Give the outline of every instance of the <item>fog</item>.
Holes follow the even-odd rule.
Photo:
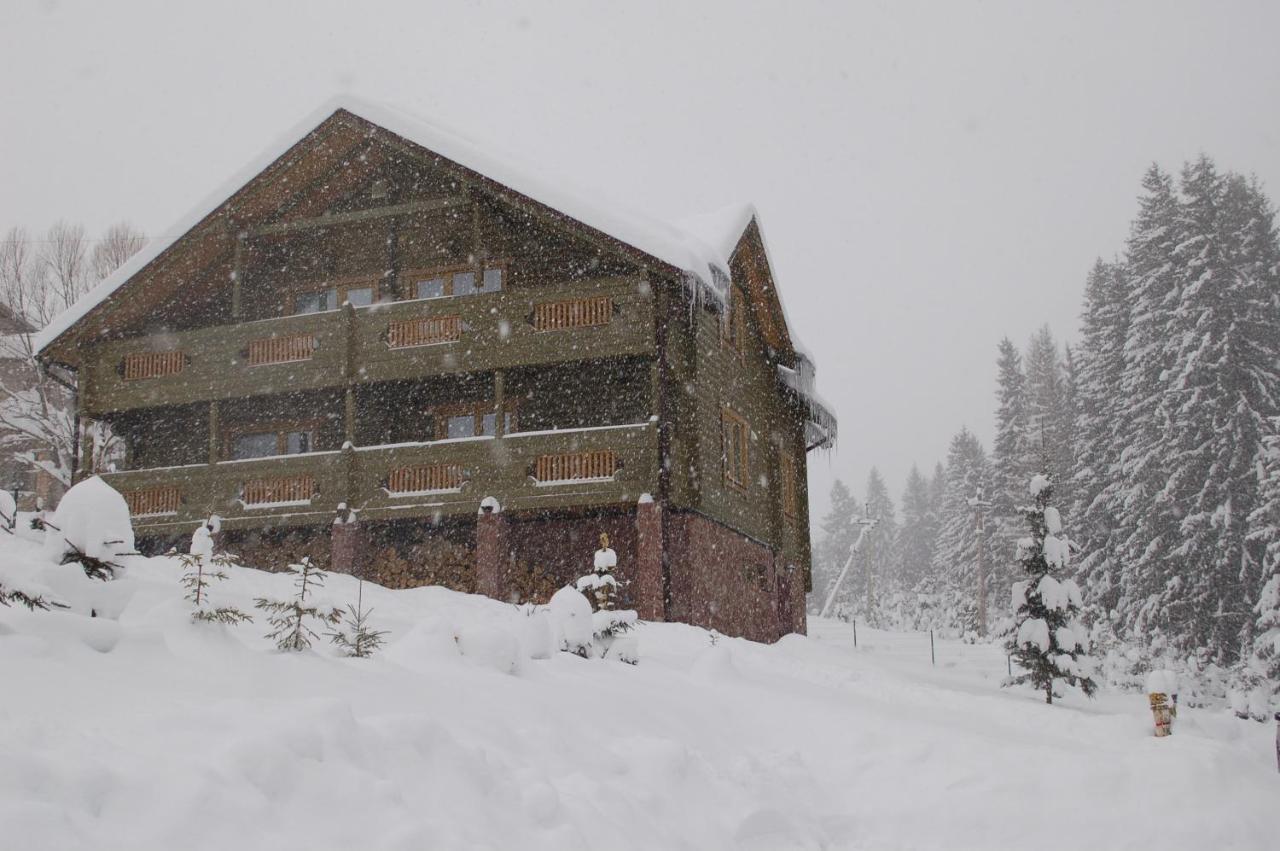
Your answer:
[[[1275,43],[1280,7],[1272,3],[1063,4],[752,3],[331,3],[219,3],[178,11],[170,3],[43,3],[10,4],[0,31],[0,111],[6,156],[0,159],[0,227],[21,224],[40,231],[59,217],[84,222],[93,231],[124,217],[156,236],[326,98],[344,91],[386,103],[498,146],[607,200],[672,218],[751,199],[760,211],[794,334],[817,358],[820,388],[842,419],[838,450],[811,458],[811,495],[816,518],[837,475],[860,492],[869,467],[878,464],[896,495],[912,462],[931,467],[963,424],[990,446],[996,343],[1006,334],[1020,344],[1043,322],[1067,340],[1074,336],[1083,278],[1095,258],[1120,252],[1143,169],[1154,160],[1171,170],[1203,150],[1225,169],[1257,174],[1273,197],[1280,185],[1280,69]]]

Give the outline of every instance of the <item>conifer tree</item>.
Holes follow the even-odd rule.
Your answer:
[[[1070,401],[1067,382],[1059,349],[1048,326],[1041,327],[1029,341],[1025,360],[1026,382],[1026,435],[1023,471],[1041,469],[1046,462],[1056,481],[1070,475],[1072,460],[1070,439],[1071,425]],[[1059,494],[1065,499],[1069,496],[1065,488],[1059,486]]]
[[[1083,555],[1078,570],[1084,584],[1085,604],[1098,607],[1103,614],[1111,612],[1117,604],[1119,589],[1116,532],[1120,507],[1117,499],[1120,464],[1119,449],[1126,438],[1120,428],[1122,405],[1119,392],[1124,370],[1124,348],[1129,325],[1128,290],[1124,268],[1119,264],[1108,264],[1099,259],[1087,277],[1077,372],[1076,459],[1072,475],[1073,489],[1072,517],[1077,518],[1077,539]]]
[[[1272,698],[1280,697],[1280,418],[1273,418],[1265,443],[1266,451],[1259,503],[1250,519],[1250,544],[1259,549],[1262,563],[1261,589],[1251,614],[1255,616],[1249,665],[1254,675],[1269,682]]]
[[[1124,366],[1120,394],[1123,401],[1118,420],[1123,439],[1120,455],[1121,486],[1116,496],[1118,508],[1116,559],[1123,565],[1117,609],[1124,633],[1152,645],[1161,645],[1169,626],[1159,598],[1169,579],[1167,558],[1178,539],[1176,512],[1165,489],[1169,460],[1165,435],[1165,390],[1171,363],[1164,343],[1179,296],[1174,251],[1179,241],[1179,208],[1171,177],[1153,165],[1144,176],[1138,215],[1132,225],[1124,259],[1130,281],[1130,324],[1124,350]]]
[[[962,429],[951,441],[946,467],[946,480],[940,515],[940,524],[933,560],[933,568],[937,579],[935,596],[940,608],[936,621],[937,625],[967,636],[976,634],[978,625],[977,608],[978,545],[974,513],[969,501],[979,490],[986,490],[989,473],[986,455],[978,439],[966,429]]]
[[[387,635],[386,631],[372,629],[368,621],[373,609],[364,609],[362,600],[363,583],[361,579],[358,583],[357,602],[353,605],[349,603],[346,610],[341,616],[340,623],[342,627],[329,633],[331,642],[341,648],[345,655],[356,658],[368,658],[384,646]]]
[[[821,606],[828,596],[857,538],[858,530],[855,522],[859,514],[857,503],[847,486],[837,479],[830,492],[831,507],[819,524],[823,534],[815,547],[814,589],[816,605]],[[861,587],[852,576],[847,576],[836,602],[836,612],[853,612],[855,596],[855,587]]]
[[[1006,587],[1014,579],[1005,565],[1010,561],[1005,554],[1012,553],[1016,541],[1022,534],[1022,520],[1017,510],[1024,484],[1031,472],[1028,450],[1026,380],[1023,371],[1021,354],[1006,336],[998,346],[996,431],[992,455],[992,487],[987,496],[992,503],[988,535],[988,552],[994,556],[992,574],[995,587]]]
[[[299,651],[307,649],[319,636],[309,625],[313,620],[323,627],[335,624],[341,619],[342,611],[336,608],[323,609],[307,599],[324,585],[325,573],[313,564],[309,556],[304,556],[299,563],[289,565],[289,572],[293,574],[297,596],[291,600],[281,601],[262,598],[255,598],[255,607],[268,613],[268,622],[273,629],[265,636],[274,641],[280,650]]]
[[[902,498],[902,526],[899,533],[898,564],[897,571],[900,585],[904,591],[913,593],[919,589],[922,581],[930,572],[930,564],[937,533],[937,518],[930,501],[929,485],[914,464],[908,475]]]
[[[881,474],[874,466],[868,476],[865,513],[867,517],[876,521],[876,526],[869,527],[863,541],[859,560],[864,564],[865,588],[863,611],[866,622],[874,626],[884,626],[885,603],[899,591],[896,584],[893,568],[898,529],[894,504]]]
[[[1013,586],[1012,597],[1015,608],[1015,622],[1006,648],[1024,672],[1010,678],[1009,684],[1029,683],[1045,693],[1046,702],[1052,704],[1055,683],[1062,681],[1079,687],[1091,697],[1096,687],[1083,662],[1089,638],[1078,617],[1082,602],[1079,588],[1072,579],[1056,577],[1069,566],[1070,545],[1063,532],[1060,514],[1051,504],[1053,489],[1048,476],[1038,475],[1031,479],[1030,495],[1035,504],[1022,508],[1031,534],[1019,542],[1018,555],[1024,578]]]
[[[226,569],[238,563],[234,556],[226,553],[214,554],[212,537],[208,525],[201,524],[193,535],[189,553],[179,555],[179,561],[183,568],[181,582],[186,591],[184,599],[193,604],[192,621],[211,622],[233,625],[252,620],[251,616],[232,606],[214,606],[210,600],[210,587],[214,581],[220,582],[229,578]]]

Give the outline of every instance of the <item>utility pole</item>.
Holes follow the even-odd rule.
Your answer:
[[[967,500],[968,504],[975,512],[975,528],[977,551],[977,584],[978,634],[984,638],[987,634],[988,601],[987,574],[985,556],[985,511],[992,507],[993,503],[985,498],[984,488],[980,485],[976,488],[975,495]]]
[[[849,555],[826,600],[820,613],[821,618],[828,616],[840,589],[861,546],[867,532],[876,525],[878,521],[868,516],[854,521],[860,528],[859,536],[851,548]]]

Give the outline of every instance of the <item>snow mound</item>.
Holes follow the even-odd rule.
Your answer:
[[[517,674],[521,671],[522,651],[521,644],[509,630],[489,625],[475,625],[466,627],[459,631],[457,641],[461,655],[470,662],[479,666],[490,668],[505,674]]]
[[[95,476],[77,483],[63,496],[49,525],[45,540],[45,553],[51,560],[60,561],[67,555],[78,551],[91,558],[123,565],[117,560],[123,555],[134,552],[134,538],[128,506],[123,497],[99,477]]]

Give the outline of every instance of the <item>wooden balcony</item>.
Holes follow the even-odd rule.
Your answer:
[[[138,534],[185,534],[210,513],[219,514],[228,528],[322,524],[331,520],[339,504],[347,503],[365,520],[387,520],[475,514],[483,497],[495,496],[506,511],[518,511],[635,503],[642,493],[657,491],[659,462],[656,424],[650,422],[597,428],[511,434],[500,438],[485,437],[349,449],[342,451],[104,474],[103,478],[138,508],[133,521]]]
[[[84,413],[93,416],[134,409],[343,386],[347,383],[413,379],[431,375],[481,371],[586,359],[652,354],[655,344],[653,301],[648,289],[637,278],[611,278],[506,290],[488,294],[399,302],[114,341],[97,346],[81,371]]]

